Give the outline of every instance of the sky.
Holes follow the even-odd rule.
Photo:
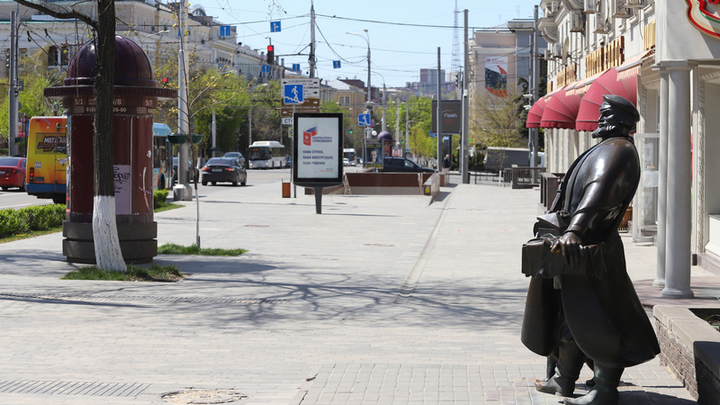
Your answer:
[[[473,29],[496,27],[516,18],[533,18],[534,5],[539,5],[539,0],[369,0],[360,1],[339,0],[313,0],[316,17],[316,77],[328,80],[349,78],[367,81],[367,55],[369,42],[371,54],[371,83],[373,87],[404,87],[406,83],[419,81],[420,69],[438,67],[437,48],[441,47],[441,68],[450,73],[453,64],[455,12],[457,3],[458,37],[456,59],[462,65],[464,9],[468,9],[469,36]],[[285,59],[285,66],[291,67],[293,63],[299,63],[304,74],[309,71],[308,53],[311,39],[310,20],[311,0],[200,0],[191,3],[191,8],[198,5],[221,23],[236,26],[238,41],[263,52],[271,41],[275,48],[275,55]],[[280,21],[281,32],[271,32],[270,21]],[[333,68],[333,61],[340,61],[341,68]]]

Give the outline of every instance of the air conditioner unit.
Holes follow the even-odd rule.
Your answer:
[[[613,15],[614,18],[630,18],[632,15],[632,10],[626,7],[626,5],[628,0],[616,0],[615,3],[616,7],[615,10],[616,10],[614,14]]]
[[[593,32],[597,34],[609,34],[611,30],[611,23],[609,18],[607,19],[603,19],[601,14],[596,14],[598,18],[596,20],[596,27],[594,31]]]
[[[552,53],[553,52],[549,49],[545,49],[544,52],[544,59],[547,60],[551,60],[553,56]]]
[[[562,57],[562,52],[563,48],[561,44],[557,43],[555,44],[553,44],[553,57],[559,59],[563,58]]]
[[[571,15],[571,25],[570,32],[577,32],[584,33],[585,29],[584,25],[584,21],[585,19],[583,14],[581,13],[573,12]]]
[[[632,8],[636,9],[643,8],[645,5],[645,0],[627,0],[626,7],[628,8]]]
[[[598,4],[598,0],[584,0],[584,7],[583,12],[586,14],[595,14],[597,11]]]

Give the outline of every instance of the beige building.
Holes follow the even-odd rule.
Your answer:
[[[77,20],[60,20],[10,1],[0,1],[0,21],[5,22],[0,24],[0,52],[8,56],[10,45],[10,28],[11,13],[17,10],[20,23],[19,47],[21,53],[32,53],[39,49],[46,50],[50,68],[66,68],[74,53],[91,38],[91,30],[83,23]],[[245,46],[238,44],[234,27],[224,25],[205,13],[201,7],[193,7],[190,11],[190,17],[186,23],[186,41],[187,51],[195,56],[191,59],[204,66],[212,66],[221,71],[234,71],[251,79],[259,76],[263,55]],[[129,38],[140,45],[154,64],[165,58],[176,58],[180,35],[176,14],[177,8],[176,3],[165,4],[152,0],[140,1],[116,0],[117,34]],[[81,3],[61,1],[44,3],[44,5],[59,9],[72,7],[89,15],[96,15],[96,2]],[[3,64],[0,68],[0,75],[8,75],[7,69]]]
[[[654,241],[658,248],[656,287],[662,287],[663,297],[687,297],[693,294],[690,288],[691,270],[695,264],[712,271],[720,271],[720,184],[711,180],[720,173],[720,160],[711,158],[720,146],[720,115],[715,113],[720,94],[720,23],[715,16],[717,6],[701,0],[658,2],[651,0],[543,0],[540,27],[549,44],[545,52],[548,63],[548,95],[533,106],[526,126],[545,127],[546,153],[549,172],[564,172],[577,156],[596,142],[590,135],[599,115],[597,100],[603,94],[620,94],[635,103],[641,116],[634,138],[641,159],[642,179],[632,209],[632,236],[637,241]]]

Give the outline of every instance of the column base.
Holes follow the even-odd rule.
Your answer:
[[[692,290],[681,290],[667,287],[662,290],[661,294],[661,298],[669,298],[676,299],[691,298],[695,296]]]
[[[652,286],[652,287],[657,288],[664,288],[665,286],[665,279],[663,278],[657,278],[653,281]]]
[[[193,195],[193,190],[191,186],[182,184],[178,184],[173,187],[173,199],[176,201],[192,201]]]

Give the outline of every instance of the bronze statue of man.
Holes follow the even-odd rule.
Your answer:
[[[660,350],[654,331],[627,274],[624,251],[618,228],[638,186],[640,175],[639,159],[631,134],[640,116],[632,103],[618,95],[604,95],[597,127],[592,136],[602,141],[577,158],[565,175],[550,212],[565,210],[569,223],[552,250],[560,250],[567,266],[577,266],[581,259],[581,245],[602,245],[600,257],[605,271],[599,274],[587,275],[562,274],[551,278],[532,276],[529,288],[521,336],[522,342],[533,352],[556,359],[554,374],[547,379],[535,382],[537,391],[571,397],[581,369],[585,361],[593,366],[594,374],[590,391],[581,397],[565,399],[565,404],[584,405],[617,404],[619,400],[618,386],[624,369],[652,359]]]

